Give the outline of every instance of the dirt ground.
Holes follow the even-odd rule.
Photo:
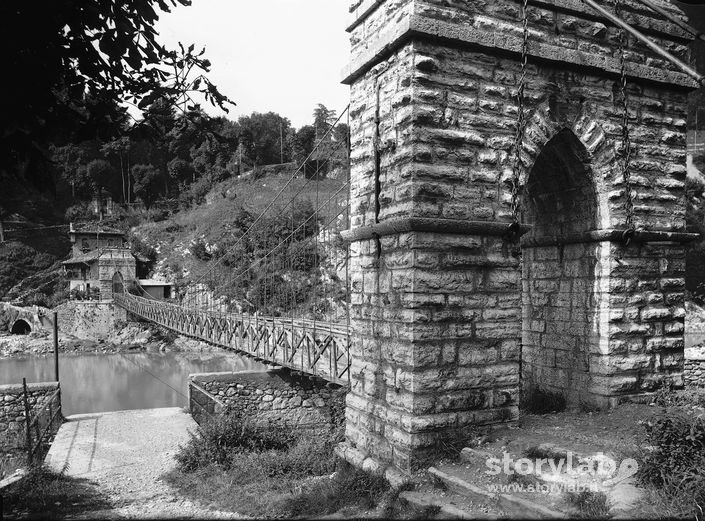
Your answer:
[[[108,510],[86,512],[80,517],[85,519],[148,518],[238,519],[243,517],[236,513],[218,511],[184,498],[163,481],[160,477],[177,466],[174,456],[180,445],[186,443],[189,431],[197,429],[194,420],[179,407],[71,416],[61,428],[46,458],[47,465],[54,471],[64,470],[68,476],[88,479],[114,507]]]

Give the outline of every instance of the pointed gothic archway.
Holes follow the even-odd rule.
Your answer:
[[[122,275],[119,271],[115,272],[112,278],[112,291],[113,295],[118,294],[124,294],[125,290],[124,280]]]
[[[594,318],[598,310],[594,292],[599,253],[597,244],[583,240],[586,233],[599,227],[598,202],[588,151],[570,129],[562,129],[544,146],[528,176],[523,195],[523,222],[532,225],[532,231],[522,239],[522,388],[525,395],[537,388],[562,394],[571,407],[592,401],[590,394],[590,355],[598,338]]]

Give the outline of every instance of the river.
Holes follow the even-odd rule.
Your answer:
[[[62,407],[64,415],[187,405],[187,380],[190,373],[237,371],[263,369],[263,366],[245,357],[229,353],[147,353],[132,353],[61,355],[59,372],[62,392]],[[54,381],[54,356],[38,356],[28,358],[0,360],[0,384],[20,384],[24,376],[28,383]]]

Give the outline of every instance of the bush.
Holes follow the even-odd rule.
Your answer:
[[[196,258],[202,261],[210,261],[213,255],[209,252],[204,240],[201,237],[192,243],[189,249],[192,255]]]
[[[653,404],[663,407],[705,407],[705,389],[700,389],[674,390],[672,382],[668,381],[654,393]]]
[[[75,288],[70,291],[69,295],[72,300],[86,300],[87,296],[85,292],[77,288]]]
[[[330,438],[317,436],[308,437],[303,435],[298,437],[285,449],[271,449],[257,452],[239,451],[233,453],[229,462],[229,468],[240,476],[249,476],[259,479],[283,477],[294,478],[301,478],[311,476],[319,476],[332,473],[335,467],[335,461],[333,456],[334,444]]]
[[[45,519],[70,518],[81,514],[112,508],[108,498],[98,491],[95,486],[86,479],[70,477],[50,470],[42,466],[37,466],[31,468],[26,476],[3,490],[2,515],[11,518]]]
[[[705,466],[705,416],[691,417],[670,410],[669,416],[663,416],[645,422],[647,448],[644,450],[643,461],[639,469],[638,477],[641,482],[651,484],[661,489],[670,496],[675,497],[684,496],[690,499],[690,507],[695,509],[694,504],[705,506],[705,476],[702,471]]]
[[[353,505],[368,509],[375,506],[389,489],[389,484],[384,477],[370,474],[341,461],[338,466],[338,470],[332,479],[315,482],[303,488],[300,494],[285,502],[285,509],[289,516],[315,516],[331,514],[340,510],[344,507]]]
[[[65,222],[87,221],[95,218],[95,213],[93,210],[93,205],[89,202],[80,202],[68,208],[65,213]]]
[[[261,452],[271,450],[283,450],[292,445],[295,439],[294,431],[277,428],[256,426],[250,419],[243,419],[239,414],[231,413],[209,420],[200,426],[196,433],[191,433],[190,438],[186,445],[181,447],[176,456],[180,471],[190,472],[213,463],[229,468],[232,462],[233,454],[244,452]]]
[[[602,519],[609,517],[610,504],[607,495],[603,492],[595,492],[587,490],[578,493],[570,492],[567,495],[567,500],[577,508],[579,513],[579,517],[583,518]]]
[[[260,427],[232,412],[204,424],[177,453],[178,470],[171,473],[166,479],[185,494],[216,506],[259,518],[267,517],[288,518],[299,516],[308,517],[333,513],[345,507],[358,507],[368,509],[376,504],[389,489],[387,481],[381,476],[373,476],[335,458],[334,449],[340,439],[340,428],[334,424],[330,429],[298,432],[276,425]]]

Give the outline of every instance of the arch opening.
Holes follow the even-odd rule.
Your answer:
[[[112,294],[123,294],[125,285],[124,284],[124,280],[122,274],[119,272],[115,272],[112,278]]]
[[[31,326],[26,320],[22,319],[17,319],[13,324],[11,328],[11,334],[18,335],[28,335],[31,331]]]
[[[572,132],[566,129],[560,132],[545,145],[529,174],[522,196],[523,222],[532,225],[532,231],[522,239],[522,361],[521,372],[523,397],[527,398],[536,389],[562,395],[569,407],[590,402],[590,355],[597,336],[593,330],[595,310],[594,288],[598,256],[598,244],[587,242],[564,243],[565,239],[598,228],[598,203],[587,150]]]

